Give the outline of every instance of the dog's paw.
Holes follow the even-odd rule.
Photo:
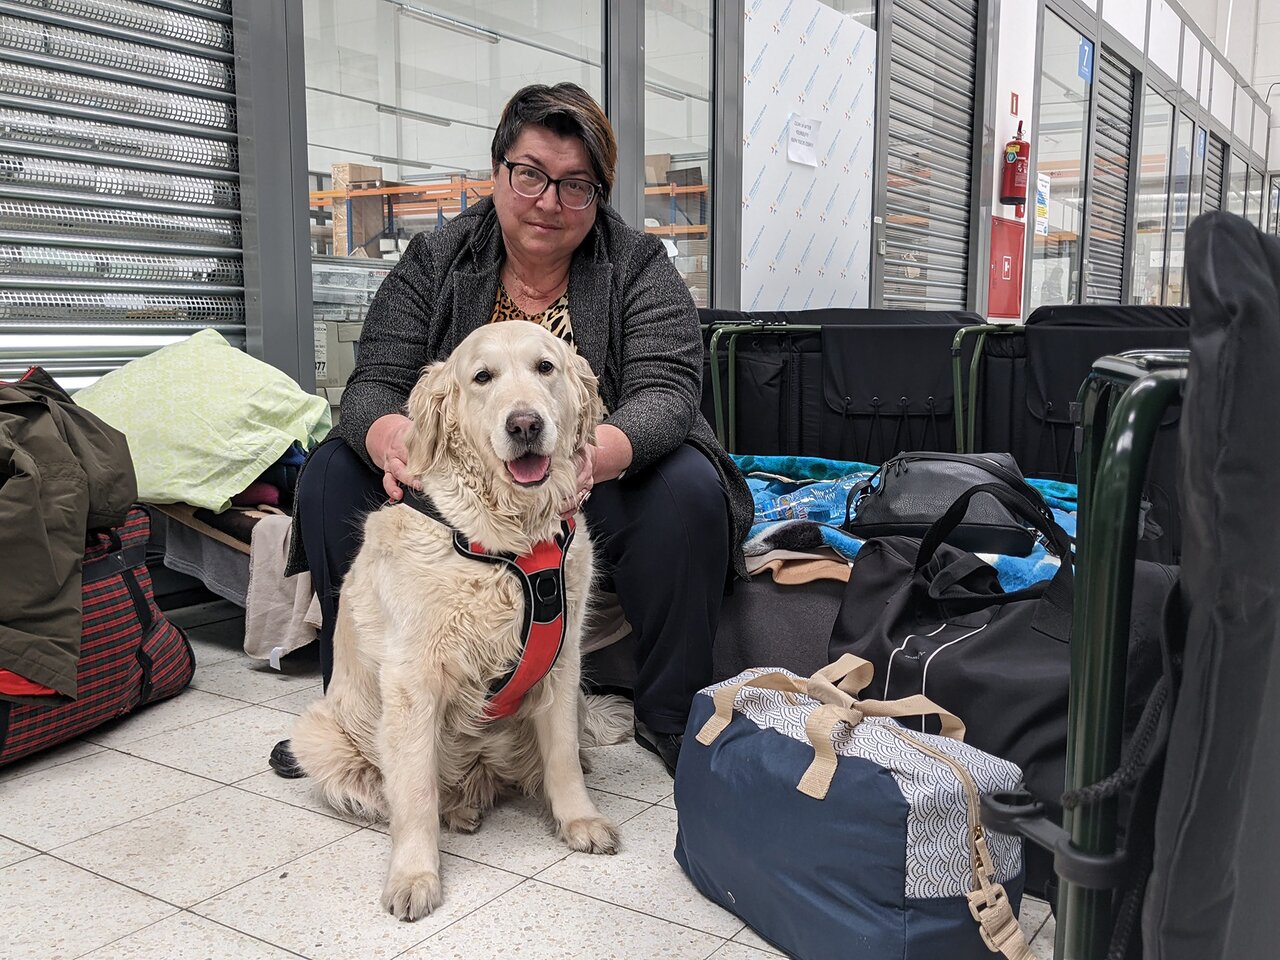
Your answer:
[[[474,833],[481,826],[482,816],[481,811],[473,807],[458,807],[443,813],[442,818],[446,828],[452,832],[466,834]]]
[[[620,838],[618,828],[609,820],[601,816],[580,818],[563,824],[559,831],[561,838],[575,851],[597,854],[616,854],[619,848]]]
[[[390,913],[403,921],[414,921],[429,913],[442,902],[442,887],[437,873],[426,870],[394,872],[387,879],[382,896],[382,905]]]

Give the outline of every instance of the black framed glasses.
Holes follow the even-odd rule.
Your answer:
[[[518,195],[528,198],[539,198],[550,185],[555,185],[559,201],[566,208],[580,210],[589,207],[595,198],[599,189],[599,184],[578,178],[564,178],[556,180],[537,168],[524,163],[514,163],[502,157],[501,163],[508,168],[511,187]]]

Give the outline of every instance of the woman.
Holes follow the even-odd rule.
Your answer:
[[[404,403],[423,366],[447,355],[473,330],[485,323],[516,319],[538,322],[577,347],[596,373],[608,414],[593,445],[582,451],[576,502],[564,504],[567,513],[581,506],[636,640],[636,741],[659,756],[672,774],[693,695],[712,680],[712,649],[726,578],[731,569],[745,575],[739,548],[751,520],[752,502],[745,484],[700,413],[702,346],[695,306],[658,239],[630,228],[606,205],[615,174],[616,144],[608,120],[590,95],[573,83],[525,86],[506,104],[492,143],[493,197],[469,208],[440,231],[415,237],[371,304],[362,330],[356,367],[345,389],[337,437],[316,449],[300,479],[296,515],[305,560],[292,566],[310,568],[323,610],[320,650],[326,686],[332,669],[332,636],[339,586],[356,550],[363,516],[386,499],[399,500],[407,483]],[[295,772],[285,743],[273,755],[273,766],[284,775]]]

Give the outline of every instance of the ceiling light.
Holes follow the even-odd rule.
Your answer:
[[[406,166],[421,169],[432,169],[434,165],[430,163],[391,156],[371,155],[374,161],[402,166]]]
[[[434,124],[444,127],[452,126],[452,121],[448,118],[388,104],[378,104],[376,108],[377,112]]]
[[[444,15],[396,0],[387,0],[399,8],[402,14],[413,19],[449,30],[491,44],[497,44],[501,38],[497,33]]]
[[[646,90],[676,101],[684,101],[688,98],[685,93],[671,87],[651,81],[646,81],[645,86]]]

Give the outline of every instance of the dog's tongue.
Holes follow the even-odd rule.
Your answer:
[[[531,484],[540,482],[546,477],[549,467],[550,457],[527,454],[517,459],[506,462],[506,466],[513,477],[519,484]]]

